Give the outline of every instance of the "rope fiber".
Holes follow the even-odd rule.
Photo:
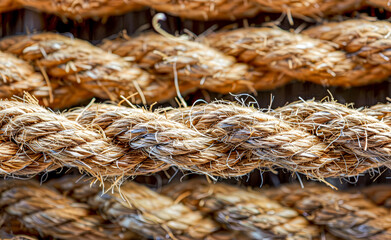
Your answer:
[[[152,103],[165,101],[177,96],[177,90],[184,94],[200,89],[224,94],[242,92],[253,92],[272,89],[283,85],[295,79],[312,82],[326,86],[338,86],[347,87],[367,85],[385,80],[391,75],[391,23],[383,21],[349,20],[338,23],[326,23],[307,30],[299,34],[272,28],[246,28],[211,34],[196,41],[187,40],[184,36],[176,37],[165,34],[161,35],[151,33],[132,38],[125,35],[118,39],[105,41],[99,48],[79,39],[72,39],[58,34],[46,33],[5,38],[0,41],[0,72],[4,79],[0,85],[0,98],[10,98],[14,95],[22,96],[25,91],[37,97],[41,104],[55,108],[66,108],[95,97],[118,102],[121,95],[136,103]],[[174,86],[178,81],[179,90]]]
[[[245,175],[256,169],[266,169],[281,168],[300,173],[322,181],[327,177],[342,177],[355,176],[368,170],[390,165],[391,155],[391,128],[390,124],[391,104],[379,104],[367,109],[355,109],[333,102],[302,101],[289,104],[284,107],[269,111],[263,111],[229,102],[220,102],[175,109],[159,109],[152,112],[141,108],[127,107],[105,104],[94,104],[60,113],[56,113],[38,105],[17,101],[0,101],[0,174],[5,175],[18,176],[33,175],[65,167],[76,167],[98,178],[132,176],[152,174],[173,167],[185,171],[225,178]]]

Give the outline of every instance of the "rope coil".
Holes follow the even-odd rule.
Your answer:
[[[58,108],[73,106],[94,96],[119,102],[121,94],[134,102],[152,103],[167,100],[177,96],[177,89],[182,93],[187,93],[199,88],[225,94],[232,92],[252,91],[272,89],[295,79],[326,85],[349,87],[365,85],[384,80],[391,75],[391,34],[391,24],[384,21],[349,20],[339,23],[328,23],[305,31],[300,35],[281,30],[269,28],[248,28],[213,34],[199,42],[173,37],[166,37],[155,34],[147,34],[134,38],[127,37],[105,42],[100,49],[84,41],[54,34],[47,33],[6,38],[0,41],[0,50],[4,52],[3,58],[8,65],[0,68],[1,75],[7,79],[0,87],[0,98],[9,98],[15,95],[20,95],[25,91],[35,95],[43,105]],[[179,89],[174,86],[177,79]],[[14,54],[18,59],[7,54]]]

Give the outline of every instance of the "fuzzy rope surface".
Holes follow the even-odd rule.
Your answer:
[[[47,33],[6,38],[0,41],[0,50],[4,52],[4,61],[0,62],[0,72],[7,80],[0,85],[0,98],[9,98],[27,91],[37,97],[43,105],[58,108],[68,107],[89,99],[93,96],[114,101],[120,101],[120,94],[134,102],[153,103],[157,101],[165,101],[174,97],[180,92],[185,94],[198,89],[203,89],[224,94],[235,92],[254,92],[279,87],[294,79],[313,82],[327,86],[331,85],[348,87],[365,85],[384,80],[391,75],[391,34],[391,23],[383,21],[350,20],[338,23],[327,23],[298,34],[271,28],[247,28],[212,34],[198,42],[189,40],[183,37],[163,36],[155,34],[144,34],[133,39],[125,35],[121,38],[105,42],[98,48],[84,41],[54,34]],[[18,58],[12,57],[7,54],[12,54]]]
[[[201,181],[196,179],[175,184],[167,185],[163,190],[163,194],[167,195],[179,200],[185,205],[211,215],[219,222],[228,228],[246,233],[253,239],[319,239],[322,234],[322,229],[315,225],[310,224],[304,217],[300,216],[298,212],[290,208],[284,207],[260,193],[255,191],[247,190],[224,184],[209,184],[205,181]]]
[[[386,166],[390,167],[391,149],[390,104],[380,104],[368,109],[355,109],[333,102],[323,102],[305,101],[293,103],[281,108],[267,112],[227,102],[219,102],[185,108],[159,110],[152,112],[142,109],[103,104],[94,104],[85,108],[73,109],[62,114],[57,114],[38,105],[15,101],[0,101],[0,174],[17,176],[32,175],[57,169],[63,166],[76,167],[97,177],[114,176],[118,177],[144,175],[158,172],[173,166],[181,170],[221,177],[242,176],[256,169],[271,169],[277,167],[304,174],[309,177],[321,180],[327,177],[339,177],[354,176],[370,169]]]
[[[90,18],[105,17],[122,14],[132,10],[138,10],[143,6],[148,7],[177,16],[190,19],[205,20],[212,20],[223,19],[234,20],[240,18],[254,17],[261,12],[281,12],[287,14],[290,19],[293,16],[306,19],[311,18],[319,19],[328,15],[342,13],[357,10],[365,6],[369,6],[383,8],[390,11],[391,7],[388,0],[347,0],[343,1],[337,0],[245,0],[160,0],[86,0],[82,1],[74,0],[64,0],[60,1],[48,0],[3,0],[0,4],[0,12],[9,11],[17,8],[24,7],[55,14],[62,16],[78,20],[85,18]]]
[[[11,225],[14,229],[8,229],[9,222],[0,223],[2,230],[28,234],[32,236],[43,236],[61,239],[141,239],[147,238],[162,239],[207,239],[211,240],[232,239],[242,239],[241,234],[234,231],[225,230],[217,223],[197,210],[193,210],[169,197],[158,193],[144,186],[131,182],[124,183],[121,188],[113,187],[104,195],[101,186],[82,180],[78,177],[65,177],[50,181],[40,186],[34,181],[18,181],[8,180],[0,182],[0,202],[4,208],[3,216],[14,221]],[[47,215],[48,220],[44,224],[40,221],[30,223],[27,219],[39,219]],[[83,223],[88,218],[80,215],[87,211],[89,219],[96,219],[94,221]],[[25,226],[25,232],[15,229],[19,223]],[[39,202],[39,197],[44,198],[43,202]],[[79,229],[88,229],[88,233]],[[7,190],[3,185],[9,184]],[[57,221],[51,225],[50,221]]]
[[[79,203],[71,198],[65,197],[53,189],[44,186],[40,186],[38,182],[32,181],[20,181],[0,181],[0,206],[2,210],[0,215],[3,221],[0,221],[0,226],[3,231],[46,237],[51,237],[59,239],[130,239],[135,235],[130,232],[124,232],[120,226],[105,220],[101,216],[94,213],[88,205],[83,203]],[[16,237],[15,239],[25,239]]]
[[[317,185],[307,186],[303,188],[299,185],[288,185],[265,192],[269,197],[276,200],[285,206],[292,207],[298,211],[310,221],[318,225],[326,226],[328,230],[334,235],[344,239],[352,239],[356,240],[361,239],[390,239],[391,235],[391,214],[389,210],[383,207],[378,206],[363,195],[365,194],[334,191],[329,188]]]

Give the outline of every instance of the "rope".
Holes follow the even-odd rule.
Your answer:
[[[333,102],[323,102],[305,101],[293,103],[281,108],[267,112],[226,102],[219,102],[169,110],[148,111],[143,109],[122,107],[113,105],[95,104],[84,108],[74,109],[62,114],[57,114],[37,105],[14,101],[1,101],[0,108],[0,174],[18,176],[32,175],[64,167],[76,167],[100,179],[105,176],[129,176],[144,175],[158,172],[173,166],[181,170],[221,177],[242,176],[256,169],[269,169],[277,167],[304,174],[322,181],[325,177],[339,177],[354,176],[365,171],[383,166],[390,166],[390,153],[391,131],[390,120],[391,104],[380,104],[368,109],[355,109]]]
[[[319,19],[328,15],[337,14],[357,10],[363,7],[368,6],[383,8],[387,10],[391,10],[391,7],[388,0],[348,0],[344,1],[334,0],[276,0],[272,1],[268,0],[221,0],[217,1],[207,0],[148,0],[86,0],[82,1],[76,0],[64,0],[60,1],[46,0],[5,0],[0,5],[0,11],[9,11],[21,7],[31,8],[40,11],[51,13],[78,20],[85,18],[90,18],[105,17],[122,14],[133,10],[137,10],[144,6],[185,18],[201,20],[216,20],[221,19],[234,20],[240,18],[254,17],[261,12],[270,12],[285,13],[291,20],[292,16],[306,19],[311,18]]]
[[[176,96],[175,80],[178,80],[180,93],[188,93],[198,88],[225,94],[232,92],[253,91],[271,89],[285,84],[293,79],[313,82],[324,85],[341,86],[347,87],[365,85],[384,80],[391,75],[390,53],[391,41],[391,24],[384,21],[349,20],[339,23],[324,24],[299,34],[271,28],[248,28],[213,34],[207,37],[201,42],[187,40],[183,37],[166,37],[155,34],[145,34],[135,38],[130,38],[125,35],[119,39],[107,41],[101,46],[104,51],[84,41],[50,33],[6,38],[0,41],[0,50],[6,53],[5,60],[9,57],[8,52],[25,61],[11,58],[14,71],[10,71],[8,66],[0,69],[1,74],[8,77],[7,83],[0,86],[0,98],[10,98],[15,94],[20,96],[25,90],[36,96],[42,105],[58,108],[68,107],[89,99],[93,96],[119,102],[119,96],[129,96],[129,100],[138,103],[144,100],[149,103],[168,100]],[[32,65],[41,75],[34,74],[28,64]]]
[[[385,207],[389,209],[390,207],[391,209],[391,194],[390,187],[387,185],[373,185],[364,189],[363,192],[366,196],[366,197],[370,199],[378,205],[384,206]]]
[[[285,206],[291,207],[295,209],[312,222],[318,225],[326,226],[328,230],[334,235],[346,239],[388,239],[391,235],[391,226],[390,222],[391,216],[389,210],[375,204],[360,193],[337,192],[326,187],[315,185],[302,187],[298,185],[287,185],[279,188],[271,190],[266,193],[271,198],[276,200]]]
[[[167,185],[163,191],[164,194],[176,199],[180,199],[180,202],[194,209],[202,211],[203,213],[212,215],[216,221],[231,229],[243,232],[251,236],[251,239],[319,239],[323,231],[318,226],[310,224],[304,217],[300,216],[298,212],[290,208],[284,207],[260,193],[255,191],[247,190],[224,184],[209,184],[205,181],[191,180],[175,184]]]
[[[0,225],[2,230],[17,233],[20,229],[16,230],[15,227],[22,225],[24,232],[20,233],[33,236],[50,237],[65,239],[120,239],[133,237],[132,233],[123,232],[120,226],[106,221],[100,216],[93,212],[87,204],[79,203],[70,198],[65,197],[56,191],[47,187],[41,186],[37,182],[31,181],[10,181],[0,181],[0,205],[2,209],[1,215],[6,217],[4,221]]]
[[[40,186],[35,181],[2,181],[2,185],[12,185],[7,189],[3,186],[0,190],[0,198],[6,217],[15,218],[31,231],[36,230],[43,236],[65,239],[138,239],[150,238],[167,239],[225,239],[220,237],[224,236],[230,239],[236,239],[237,233],[222,229],[220,225],[198,211],[192,210],[181,203],[176,203],[173,199],[157,193],[144,186],[131,182],[124,183],[120,189],[112,188],[108,193],[103,195],[100,187],[83,180],[79,181],[74,177],[64,177],[57,180],[53,180]],[[38,233],[30,233],[31,236],[38,236]],[[0,225],[3,229],[8,225],[4,223],[5,227]],[[89,215],[84,216],[87,211]],[[49,219],[44,219],[45,215]]]
[[[390,211],[382,206],[377,206],[363,194],[358,192],[336,191],[324,186],[308,184],[303,188],[298,185],[287,185],[260,191],[240,188],[219,183],[212,184],[196,179],[175,184],[166,185],[160,194],[134,182],[126,182],[119,188],[113,186],[106,190],[106,194],[102,194],[101,186],[73,177],[66,176],[41,185],[31,180],[20,181],[10,180],[0,182],[0,202],[3,210],[2,217],[8,221],[0,221],[3,236],[7,231],[11,231],[8,227],[24,226],[24,232],[14,232],[14,234],[24,234],[32,237],[50,237],[62,239],[105,239],[109,236],[114,239],[156,238],[163,239],[245,239],[275,238],[295,239],[384,239],[390,236]]]
[[[297,239],[388,239],[391,233],[391,225],[389,221],[391,214],[389,210],[381,206],[376,205],[364,195],[355,190],[351,192],[335,191],[328,187],[314,184],[307,184],[303,188],[299,185],[285,185],[267,190],[257,191],[246,190],[223,184],[209,184],[204,181],[193,180],[174,184],[165,186],[163,193],[173,197],[180,197],[182,203],[188,206],[213,215],[217,221],[224,224],[229,228],[249,232],[256,239],[265,238],[265,235],[260,235],[259,231],[263,229],[276,232],[286,238]],[[299,221],[298,213],[310,222]],[[270,199],[274,199],[279,209],[277,210]],[[318,232],[323,231],[322,226],[326,227],[326,232]],[[283,235],[288,233],[293,235]],[[289,208],[281,207],[282,205]]]

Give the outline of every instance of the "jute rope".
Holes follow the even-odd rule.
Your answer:
[[[253,17],[260,12],[281,12],[286,14],[291,18],[293,16],[301,18],[313,18],[318,19],[333,14],[337,14],[357,10],[365,6],[380,7],[390,11],[391,7],[388,0],[347,0],[343,1],[335,0],[238,0],[139,0],[64,0],[60,1],[48,0],[3,0],[0,6],[0,11],[8,11],[20,7],[31,8],[40,11],[51,13],[78,20],[94,17],[94,18],[122,14],[129,11],[139,9],[143,6],[148,7],[177,16],[191,19],[206,20],[227,19],[232,20],[240,18]]]
[[[72,177],[64,177],[58,180],[50,181],[38,187],[35,181],[3,181],[2,185],[11,184],[10,189],[0,189],[0,201],[4,206],[4,215],[10,219],[14,218],[28,228],[30,235],[37,236],[39,231],[44,236],[62,239],[109,239],[142,239],[146,238],[163,239],[207,239],[211,240],[240,239],[240,235],[234,231],[225,230],[217,223],[197,210],[193,210],[181,203],[177,203],[171,198],[155,192],[144,186],[131,182],[123,184],[119,190],[115,186],[104,195],[101,187],[95,184]],[[89,212],[88,221],[82,214],[87,211]],[[42,222],[41,217],[48,216],[49,220]],[[1,228],[7,227],[7,223],[0,224]],[[27,219],[37,220],[31,224]],[[39,203],[39,197],[45,199]],[[30,232],[38,229],[37,233]],[[11,202],[10,197],[14,197]]]
[[[219,102],[185,108],[160,110],[152,112],[137,108],[118,107],[114,105],[96,104],[84,108],[74,109],[62,114],[57,114],[37,105],[14,101],[1,101],[0,107],[0,174],[19,176],[36,174],[57,169],[63,166],[76,167],[97,177],[112,176],[118,177],[144,175],[161,171],[173,166],[181,170],[214,176],[227,177],[242,176],[256,169],[270,169],[277,167],[300,173],[321,180],[326,177],[353,176],[371,169],[390,165],[390,155],[391,129],[390,122],[391,104],[380,104],[368,109],[355,109],[333,102],[321,102],[307,101],[293,103],[273,111],[262,112],[252,107],[244,107],[230,102]]]
[[[7,38],[0,41],[0,49],[4,52],[4,58],[12,61],[4,60],[0,71],[7,79],[0,87],[0,98],[8,98],[26,91],[36,96],[46,106],[61,108],[74,105],[93,96],[114,101],[120,100],[120,95],[129,96],[131,101],[149,103],[167,100],[176,96],[179,92],[186,93],[199,88],[221,93],[252,91],[270,89],[280,86],[294,79],[314,82],[318,84],[349,87],[369,84],[383,80],[391,75],[391,51],[391,23],[383,21],[350,20],[339,23],[325,24],[298,34],[271,28],[245,28],[209,35],[201,42],[190,41],[182,37],[174,37],[162,32],[163,36],[155,34],[145,34],[135,38],[130,38],[125,35],[119,39],[107,41],[101,46],[106,52],[83,41],[49,33]],[[10,53],[25,61],[12,58],[5,54]],[[39,75],[35,74],[28,64],[32,65]]]
[[[21,230],[18,225],[22,226],[23,234],[45,237],[53,237],[59,239],[129,239],[135,234],[129,232],[124,232],[120,226],[105,220],[100,216],[93,212],[87,204],[79,203],[72,199],[64,196],[52,189],[40,185],[36,182],[32,181],[3,181],[0,181],[0,206],[2,210],[1,214],[4,221],[0,222],[0,226],[2,230],[16,233]]]
[[[314,186],[308,185],[303,188],[298,185],[287,185],[274,190],[267,191],[267,195],[286,206],[292,207],[302,213],[307,219],[316,224],[326,226],[328,230],[334,235],[346,239],[389,239],[391,236],[391,212],[387,209],[376,205],[362,194],[358,193],[338,192],[326,187],[315,185]]]
[[[85,202],[94,209],[98,209],[101,215],[126,229],[139,234],[147,238],[160,239],[218,239],[222,230],[220,225],[208,217],[202,215],[199,211],[191,209],[181,203],[177,203],[171,198],[158,193],[142,185],[130,181],[123,184],[119,187],[113,187],[106,195],[98,194],[102,192],[101,188],[96,184],[91,187],[87,182],[75,183],[73,179],[64,178],[57,182],[49,183],[54,185],[56,189],[81,202]],[[234,234],[223,231],[226,234],[232,235]]]
[[[267,190],[249,190],[223,184],[210,184],[205,181],[195,180],[166,185],[160,194],[144,186],[131,182],[124,183],[120,188],[111,187],[103,194],[101,186],[73,177],[66,176],[60,179],[50,181],[40,186],[32,180],[18,181],[10,180],[0,182],[0,203],[3,210],[2,214],[8,221],[0,222],[1,229],[6,232],[12,220],[14,228],[20,222],[29,232],[14,232],[14,234],[28,234],[32,237],[44,236],[62,239],[88,239],[93,236],[97,239],[103,239],[109,232],[118,233],[118,226],[122,226],[120,238],[110,235],[110,239],[138,239],[142,238],[177,239],[209,239],[213,240],[261,238],[284,239],[389,239],[391,228],[390,220],[391,214],[388,209],[376,205],[362,194],[357,192],[335,191],[327,187],[307,184],[302,188],[298,185],[287,185]],[[134,236],[133,231],[141,236]],[[86,211],[89,216],[83,216]],[[224,231],[223,226],[229,229]]]
[[[322,234],[321,230],[318,226],[310,224],[304,217],[300,216],[298,212],[290,208],[284,207],[259,192],[242,189],[224,184],[209,184],[205,181],[192,180],[166,186],[163,193],[181,201],[185,205],[197,210],[204,212],[204,214],[211,214],[219,222],[223,224],[228,228],[246,233],[253,239],[319,239]]]

